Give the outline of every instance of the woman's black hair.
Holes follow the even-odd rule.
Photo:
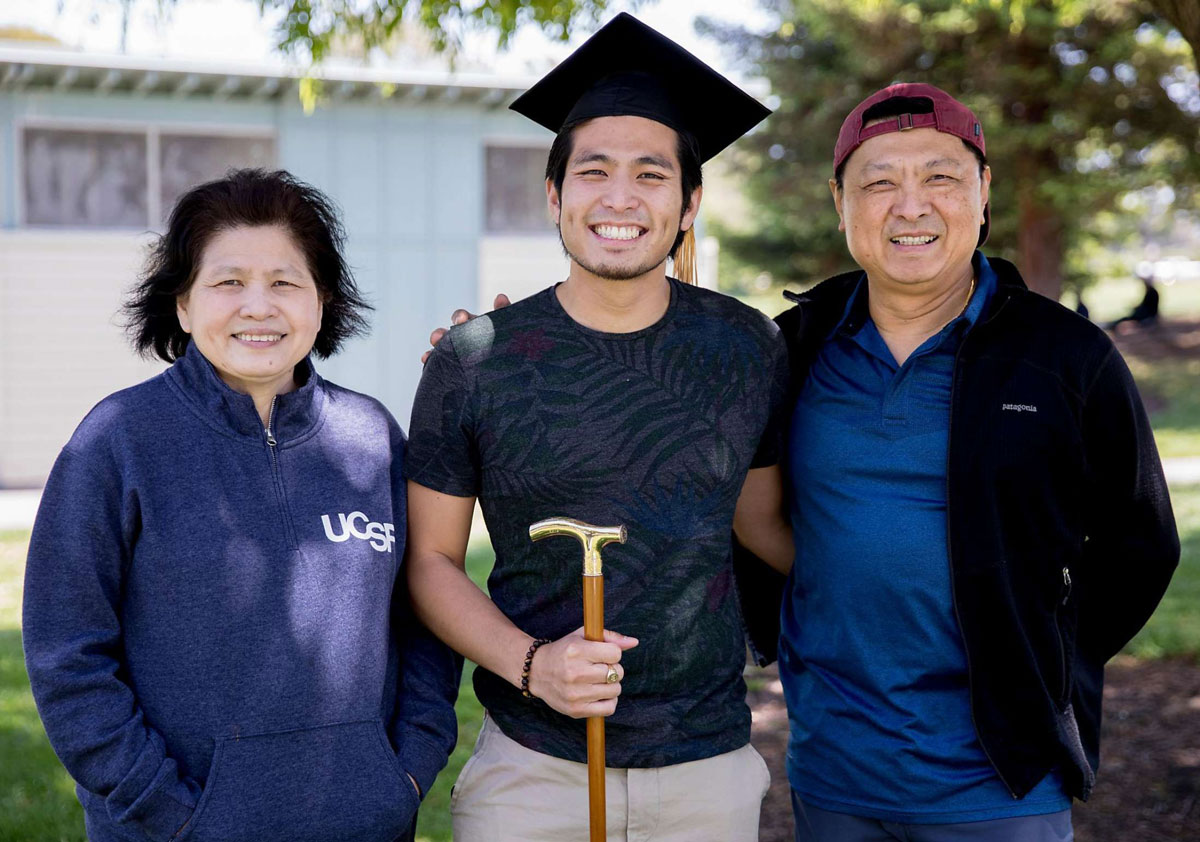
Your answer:
[[[237,227],[279,226],[287,230],[304,254],[324,309],[312,352],[323,359],[338,351],[347,339],[368,332],[366,314],[372,308],[359,291],[342,253],[346,235],[334,203],[323,193],[282,170],[271,172],[260,169],[238,169],[229,171],[224,178],[199,185],[181,196],[171,213],[165,233],[153,245],[139,283],[132,290],[123,307],[127,331],[137,352],[146,357],[156,356],[170,363],[184,354],[191,338],[177,322],[177,299],[190,290],[204,249],[216,234]]]

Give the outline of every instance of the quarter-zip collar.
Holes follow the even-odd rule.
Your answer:
[[[241,437],[251,437],[258,442],[264,441],[264,426],[251,397],[234,391],[219,376],[212,365],[197,348],[195,343],[189,343],[186,352],[166,371],[166,378],[178,390],[185,402],[204,422],[226,434]],[[298,388],[275,398],[272,434],[281,445],[305,436],[319,424],[324,411],[326,393],[322,379],[317,374],[308,356],[296,365],[295,376]]]

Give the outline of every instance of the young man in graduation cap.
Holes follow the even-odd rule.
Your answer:
[[[754,840],[769,774],[749,742],[750,716],[745,700],[743,627],[731,570],[730,526],[762,557],[786,566],[792,543],[781,509],[777,411],[786,390],[786,350],[772,321],[732,299],[667,277],[667,258],[682,266],[701,198],[701,165],[766,116],[766,109],[681,48],[626,14],[619,16],[513,104],[514,109],[556,132],[547,167],[547,201],[571,264],[567,279],[519,303],[450,329],[429,358],[415,401],[406,466],[409,488],[409,581],[419,615],[440,637],[478,664],[474,687],[488,714],[472,757],[459,779],[451,802],[456,840],[565,840],[586,838],[588,821],[584,716],[607,715],[608,838]],[[580,547],[573,541],[530,542],[529,524],[555,515],[628,528],[628,542],[605,550],[607,639],[593,643],[581,637]],[[464,557],[475,500],[480,501],[497,556],[486,595],[464,573]]]

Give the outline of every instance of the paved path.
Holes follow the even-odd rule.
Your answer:
[[[41,493],[40,490],[10,490],[0,489],[0,531],[29,528],[33,523]],[[1200,484],[1200,457],[1186,457],[1164,460],[1164,469],[1169,483],[1173,485],[1187,485]],[[481,527],[483,523],[482,515],[476,513],[475,524]]]

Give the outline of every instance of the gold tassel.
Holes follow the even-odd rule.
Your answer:
[[[685,233],[673,260],[675,278],[684,283],[693,285],[697,283],[696,248],[694,227],[690,227]]]

